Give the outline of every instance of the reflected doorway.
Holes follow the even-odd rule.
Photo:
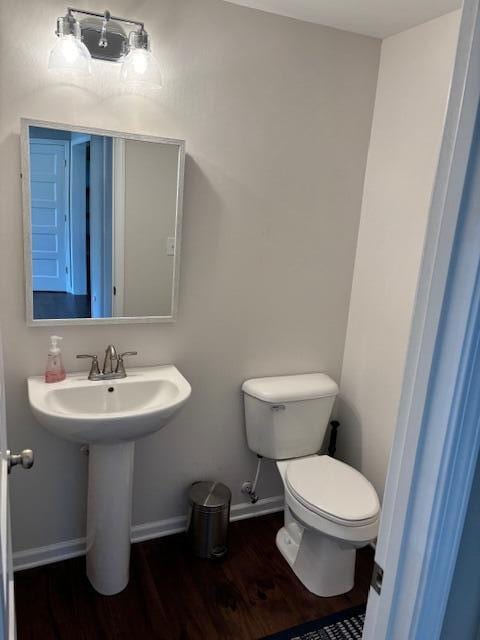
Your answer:
[[[38,127],[30,127],[30,158],[31,178],[33,307],[35,319],[68,318],[99,318],[112,316],[114,288],[112,282],[112,206],[113,172],[112,139],[107,137]]]

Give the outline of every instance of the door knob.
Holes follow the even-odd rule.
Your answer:
[[[34,460],[34,455],[32,450],[28,449],[24,449],[20,454],[14,454],[9,450],[7,450],[7,455],[8,473],[11,473],[11,468],[15,466],[20,465],[25,469],[29,469],[33,466]]]

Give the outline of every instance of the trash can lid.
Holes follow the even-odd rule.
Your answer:
[[[225,485],[223,483],[210,481],[200,481],[192,484],[189,491],[189,498],[192,503],[196,505],[213,509],[226,506],[231,501],[231,490]]]

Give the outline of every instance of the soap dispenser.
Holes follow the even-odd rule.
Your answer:
[[[50,337],[50,348],[48,354],[47,366],[45,372],[45,382],[48,383],[60,382],[66,378],[66,374],[63,366],[60,348],[58,346],[58,342],[64,338],[54,335]]]

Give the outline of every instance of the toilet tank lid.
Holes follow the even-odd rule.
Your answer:
[[[242,386],[243,392],[265,402],[274,403],[290,402],[314,399],[335,396],[338,394],[338,387],[335,381],[327,375],[323,373],[311,373],[307,374],[301,374],[250,379],[244,382]]]

